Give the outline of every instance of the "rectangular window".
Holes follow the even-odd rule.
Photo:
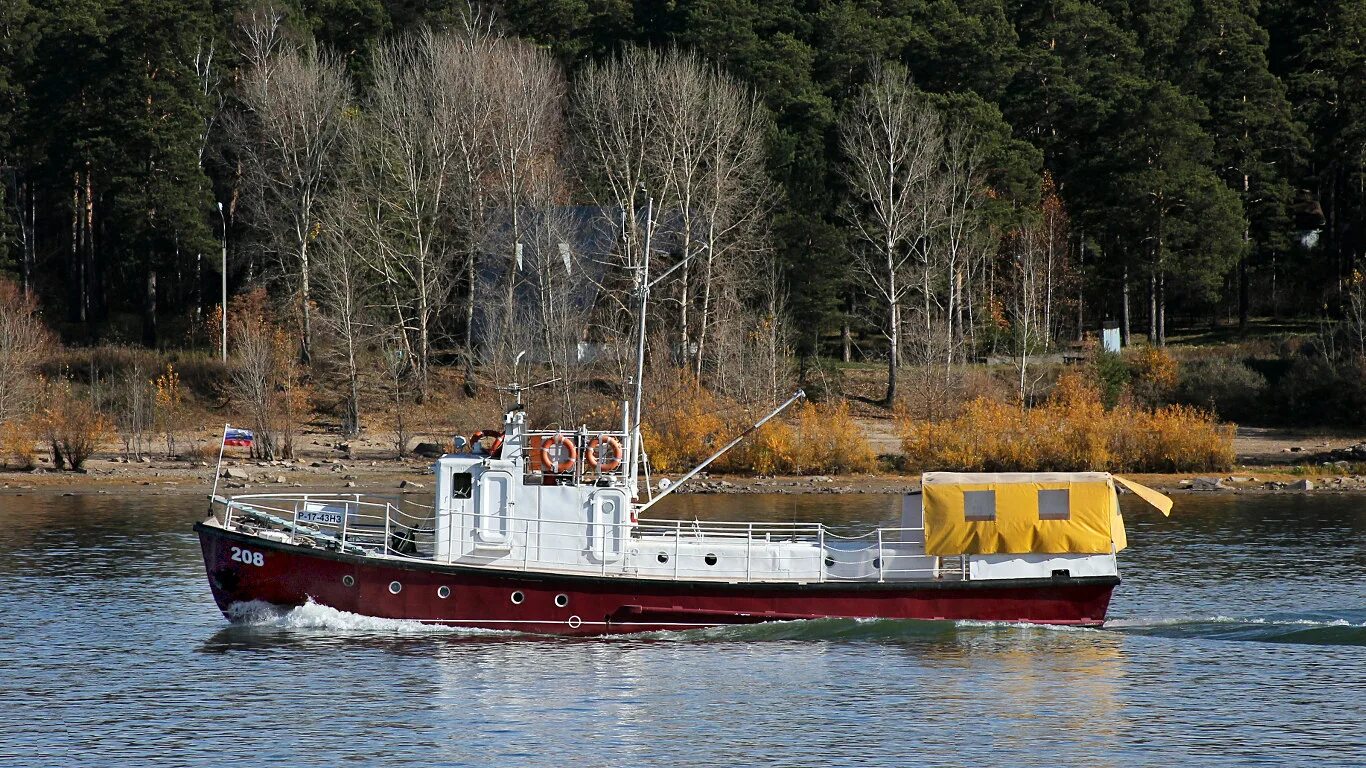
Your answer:
[[[964,491],[964,513],[966,521],[996,521],[996,494],[994,490],[982,490],[980,491]]]
[[[1039,520],[1070,520],[1070,493],[1068,489],[1058,489],[1056,490],[1039,490],[1038,495]]]
[[[472,497],[473,482],[471,473],[452,473],[451,478],[451,499],[468,499]]]

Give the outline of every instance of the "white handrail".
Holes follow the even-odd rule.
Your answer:
[[[662,578],[737,579],[742,575],[746,582],[789,580],[788,573],[809,572],[812,581],[886,581],[896,579],[968,578],[967,558],[960,558],[958,574],[944,572],[941,558],[926,559],[922,545],[907,544],[906,532],[923,533],[923,528],[881,527],[860,535],[838,535],[820,523],[676,520],[650,519],[637,524],[605,521],[596,527],[600,540],[589,550],[599,558],[592,571],[604,576],[639,575]],[[341,547],[344,551],[418,561],[432,561],[437,550],[437,516],[428,506],[357,494],[333,495],[288,493],[246,495],[214,501],[225,508],[225,527],[245,512],[254,526],[288,528],[290,542]],[[583,521],[549,521],[513,515],[508,520],[514,538],[509,554],[521,545],[520,559],[485,565],[527,571],[542,570],[579,572],[589,564],[574,565],[583,554]],[[335,523],[300,522],[300,517],[309,504],[341,506],[342,513]],[[670,568],[644,568],[644,560],[659,551],[640,546],[634,558],[627,551],[631,542],[653,542],[674,558]],[[730,565],[717,572],[684,561],[714,545]],[[447,512],[449,524],[444,532],[450,536],[477,517],[474,511]],[[768,563],[768,557],[779,557],[791,564],[790,568]],[[394,536],[402,535],[401,552],[394,548]],[[528,542],[535,538],[537,551],[534,559]],[[685,524],[689,534],[686,543],[683,536]]]

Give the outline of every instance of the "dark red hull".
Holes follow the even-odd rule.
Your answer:
[[[1117,576],[983,581],[816,583],[805,584],[727,583],[528,573],[422,562],[397,563],[271,542],[202,524],[197,526],[213,596],[225,615],[234,603],[258,601],[289,607],[309,601],[361,615],[470,627],[554,634],[593,635],[814,618],[868,618],[997,621],[1099,626],[1103,622]]]

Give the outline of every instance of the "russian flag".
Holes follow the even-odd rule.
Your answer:
[[[227,446],[239,446],[248,447],[253,444],[254,435],[251,431],[242,429],[230,428],[225,431],[224,442],[223,444]]]

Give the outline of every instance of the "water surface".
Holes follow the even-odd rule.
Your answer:
[[[0,765],[560,766],[955,765],[1117,766],[1366,765],[1366,498],[1321,495],[1181,497],[1171,520],[1134,509],[1110,623],[1100,630],[898,621],[818,621],[583,641],[444,629],[351,616],[316,606],[223,619],[209,595],[191,526],[205,505],[184,496],[0,496]],[[895,519],[899,498],[868,496],[679,496],[661,505],[660,516],[817,520],[854,527]]]

